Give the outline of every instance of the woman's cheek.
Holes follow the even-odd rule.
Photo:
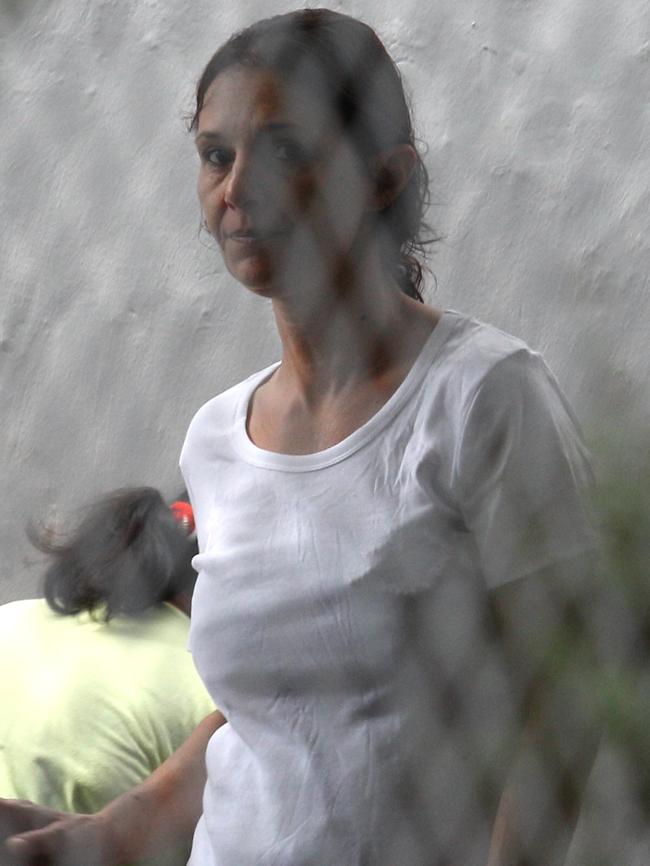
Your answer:
[[[209,206],[213,206],[216,195],[216,189],[217,185],[215,179],[208,170],[202,168],[199,173],[197,181],[197,196],[202,207],[205,209]]]
[[[292,194],[293,202],[297,212],[301,215],[307,215],[313,208],[317,193],[318,185],[313,175],[309,173],[303,173],[295,178],[293,183]]]

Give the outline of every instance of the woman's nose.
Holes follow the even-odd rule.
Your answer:
[[[250,158],[238,155],[232,164],[227,180],[224,192],[224,202],[228,208],[244,208],[254,202],[259,195],[259,190],[255,192],[255,187],[259,185],[259,180],[254,178],[255,170]]]

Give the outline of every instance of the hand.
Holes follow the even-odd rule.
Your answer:
[[[81,815],[64,813],[25,801],[0,799],[0,866],[117,866],[120,860],[107,828],[97,815]]]

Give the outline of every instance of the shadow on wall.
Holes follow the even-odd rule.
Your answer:
[[[0,22],[17,25],[31,16],[36,6],[39,5],[39,0],[0,0]],[[40,5],[43,5],[41,0]]]

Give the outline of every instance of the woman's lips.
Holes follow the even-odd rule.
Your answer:
[[[248,245],[252,245],[266,242],[283,234],[283,230],[274,230],[264,231],[251,229],[249,230],[239,230],[227,233],[227,239],[239,244]]]

